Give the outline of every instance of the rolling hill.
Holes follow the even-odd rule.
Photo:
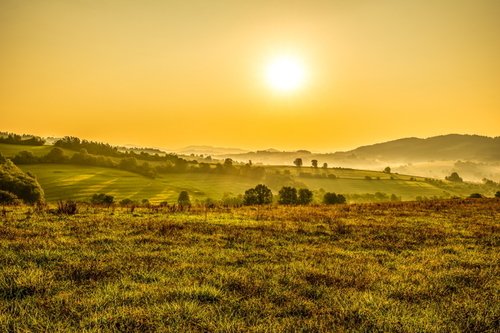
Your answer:
[[[305,150],[283,152],[275,151],[260,151],[241,154],[229,154],[217,156],[219,158],[231,158],[236,161],[259,163],[270,165],[292,165],[295,158],[301,158],[306,166],[310,165],[312,160],[317,160],[320,166],[325,162],[330,167],[343,167],[361,169],[381,170],[390,165],[396,172],[443,179],[452,172],[462,172],[465,180],[474,181],[480,181],[484,178],[500,181],[500,137],[493,138],[475,135],[450,134],[423,139],[419,138],[406,138],[359,147],[349,151],[330,153],[315,153]],[[467,161],[469,165],[460,164],[456,165],[458,161]]]
[[[354,154],[361,158],[383,161],[389,163],[413,163],[426,162],[432,160],[470,160],[486,162],[493,162],[500,161],[500,137],[493,138],[484,136],[471,135],[448,134],[450,135],[437,136],[424,139],[416,138],[406,138],[357,148],[344,154]]]
[[[127,198],[138,200],[147,199],[154,203],[165,201],[173,204],[181,191],[187,190],[193,200],[197,199],[202,200],[208,198],[221,199],[226,191],[234,195],[243,194],[246,190],[266,181],[240,176],[198,173],[183,173],[161,174],[155,180],[137,174],[122,170],[88,166],[60,164],[32,164],[19,166],[24,172],[29,171],[36,175],[38,180],[45,192],[46,200],[54,202],[60,199],[87,200],[94,194],[103,193],[114,196],[117,201]],[[393,175],[393,179],[379,172],[359,170],[334,171],[339,179],[317,178],[307,178],[295,177],[312,190],[323,189],[323,191],[348,194],[374,193],[379,192],[398,195],[404,200],[413,200],[418,196],[443,196],[445,191],[452,195],[465,196],[474,191],[464,186],[456,186],[448,188],[442,188],[423,179],[402,175]],[[284,167],[270,167],[269,171],[273,172]],[[272,187],[274,195],[278,193],[279,187]],[[371,176],[373,180],[365,180],[365,176]]]
[[[154,179],[149,178],[123,170],[84,165],[58,164],[30,164],[18,166],[24,171],[29,171],[36,175],[38,180],[45,192],[47,200],[54,202],[60,199],[87,200],[95,193],[104,193],[115,196],[117,201],[127,198],[138,200],[147,199],[153,202],[175,202],[180,192],[187,189],[192,198],[202,200],[208,198],[221,199],[226,191],[235,195],[242,194],[259,183],[264,183],[270,186],[275,194],[285,183],[276,183],[267,178],[260,180],[234,175],[210,173],[174,173],[160,174]],[[354,194],[382,192],[388,195],[394,194],[404,200],[413,200],[417,197],[465,196],[478,191],[488,195],[478,184],[452,184],[448,182],[438,182],[428,181],[422,177],[411,176],[410,172],[403,172],[388,174],[377,171],[361,170],[341,168],[314,169],[306,166],[299,168],[288,166],[265,166],[266,172],[270,174],[289,172],[300,185],[311,189],[346,194]],[[364,147],[346,154],[347,158],[356,160],[360,157],[352,157],[357,153],[372,158],[376,152],[381,156],[392,156],[391,148],[413,145],[414,156],[418,156],[420,148],[440,145],[435,140],[421,139],[402,139],[395,142]],[[39,156],[47,154],[53,146],[31,146],[0,144],[0,151],[6,156],[13,156],[21,150],[28,150]],[[439,139],[438,142],[456,142],[451,151],[460,150],[458,142],[453,136]],[[472,140],[489,142],[491,146],[499,140],[495,139],[472,136]],[[306,151],[300,151],[305,160],[319,156]],[[470,152],[474,151],[472,143],[461,145]],[[271,156],[279,153],[271,151],[261,152]],[[309,173],[310,177],[303,177],[299,173]],[[329,173],[335,175],[336,179],[328,178]],[[67,151],[67,155],[73,155],[73,151]],[[373,180],[365,180],[369,176]],[[286,157],[292,158],[291,154]]]

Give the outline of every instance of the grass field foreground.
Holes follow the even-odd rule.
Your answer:
[[[5,207],[0,214],[0,331],[13,332],[292,332],[498,332],[500,328],[500,200],[494,199],[459,200],[302,207],[279,206],[205,209],[193,207],[190,211],[172,212],[167,208],[106,208],[79,206],[79,214],[68,216],[45,210],[36,213],[32,207]]]

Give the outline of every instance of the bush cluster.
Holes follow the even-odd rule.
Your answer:
[[[16,166],[8,159],[6,159],[0,152],[0,191],[9,192],[17,197],[27,203],[33,203],[39,200],[44,200],[44,192],[37,180],[31,173],[25,173]],[[8,194],[4,194],[4,198],[8,198]]]

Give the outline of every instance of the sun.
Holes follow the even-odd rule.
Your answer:
[[[266,77],[269,84],[275,89],[282,92],[287,92],[295,90],[303,84],[305,76],[305,71],[300,61],[294,58],[286,56],[288,57],[284,57],[276,58],[267,65],[266,72]]]

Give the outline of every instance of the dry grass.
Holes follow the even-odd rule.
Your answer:
[[[308,332],[500,332],[500,200],[490,199],[461,200],[304,207],[287,207],[279,206],[206,209],[198,206],[181,212],[159,207],[152,208],[120,209],[79,206],[76,215],[57,214],[55,209],[7,208],[0,218],[0,331],[13,332]]]

